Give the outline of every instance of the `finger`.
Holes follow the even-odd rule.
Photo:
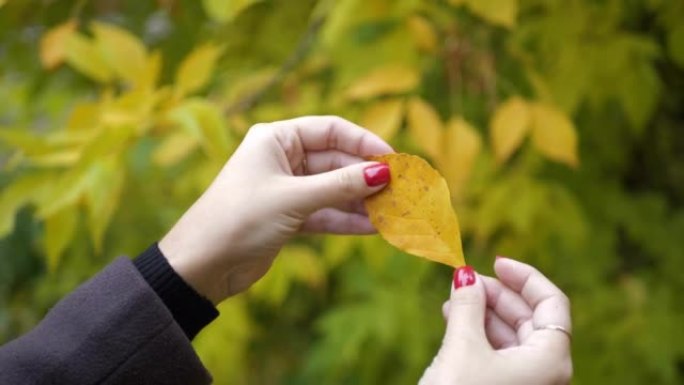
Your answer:
[[[515,291],[519,292],[521,296],[533,310],[533,323],[535,327],[541,327],[547,325],[558,325],[571,332],[570,304],[566,295],[547,278],[536,269],[529,265],[507,258],[498,258],[495,264],[495,271],[501,281]],[[551,330],[536,330],[529,338],[539,336],[541,340],[555,342],[569,342],[568,337],[562,332]]]
[[[278,127],[294,127],[302,143],[304,150],[310,150],[317,151],[331,149],[336,149],[354,155],[362,157],[373,155],[390,153],[395,151],[388,144],[375,134],[351,122],[336,116],[307,116],[273,123]]]
[[[306,175],[311,175],[326,172],[345,167],[354,164],[364,162],[363,158],[337,150],[324,150],[322,151],[309,151],[306,155]]]
[[[296,191],[290,195],[293,207],[300,209],[307,213],[312,213],[322,208],[339,206],[351,201],[360,200],[382,189],[390,181],[390,170],[386,164],[375,162],[364,162],[355,164],[324,173],[297,178],[294,187]]]
[[[374,234],[376,230],[365,215],[344,212],[331,208],[325,208],[317,211],[308,217],[300,229],[306,232],[340,234]]]
[[[517,335],[515,330],[507,323],[492,309],[488,308],[485,315],[485,327],[487,339],[492,347],[497,350],[515,346],[519,344]]]
[[[443,346],[448,355],[451,350],[455,354],[464,349],[468,349],[474,346],[488,346],[484,326],[486,303],[484,287],[481,280],[470,266],[465,266],[455,270],[451,294],[447,325]]]
[[[513,328],[500,318],[500,317],[493,309],[487,308],[485,315],[485,332],[490,345],[495,349],[501,349],[516,346],[519,344],[516,332]],[[449,311],[450,313],[450,301],[446,301],[442,307],[442,313],[445,320],[448,321]]]
[[[498,280],[490,277],[482,276],[483,283],[485,287],[487,299],[487,305],[508,325],[516,332],[519,340],[523,340],[528,337],[533,330],[532,319],[533,313],[532,309],[520,295],[504,285]]]

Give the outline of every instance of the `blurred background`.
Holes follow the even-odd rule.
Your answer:
[[[467,262],[488,275],[495,255],[506,255],[536,265],[568,294],[573,304],[575,384],[684,384],[684,2],[677,0],[156,0],[0,0],[0,344],[30,330],[54,303],[118,255],[135,256],[164,233],[210,182],[251,124],[307,114],[337,114],[364,125],[389,141],[398,150],[422,155],[441,171],[449,183],[461,227]],[[378,237],[307,236],[286,246],[268,276],[247,292],[220,305],[222,315],[193,342],[218,384],[415,384],[436,351],[443,332],[440,305],[448,296],[452,271],[447,267],[403,254]]]

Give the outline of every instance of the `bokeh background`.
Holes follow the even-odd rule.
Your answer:
[[[0,0],[0,343],[29,331],[53,304],[119,254],[134,256],[163,234],[209,183],[251,124],[307,114],[338,114],[373,129],[399,150],[422,155],[440,169],[450,184],[468,262],[488,275],[495,255],[506,255],[534,264],[567,292],[573,304],[575,384],[684,384],[684,2],[677,0],[203,0]],[[440,307],[449,290],[451,269],[397,251],[378,237],[309,236],[294,240],[282,252],[271,272],[250,290],[221,304],[221,316],[193,342],[218,384],[415,384],[438,347],[443,329]]]

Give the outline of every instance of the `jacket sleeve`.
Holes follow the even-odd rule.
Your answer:
[[[32,331],[0,348],[0,384],[68,384],[72,385],[99,384],[113,385],[118,384],[210,384],[211,377],[201,363],[184,332],[177,324],[166,306],[127,258],[119,258],[56,305]]]

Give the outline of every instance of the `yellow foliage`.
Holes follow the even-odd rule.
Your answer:
[[[112,24],[107,24],[99,22],[93,22],[91,28],[95,37],[95,44],[102,58],[117,77],[131,84],[137,84],[141,82],[144,76],[147,65],[147,52],[145,47],[141,41],[135,36],[129,32]]]
[[[578,166],[577,143],[577,136],[575,127],[567,115],[552,105],[541,103],[535,103],[531,106],[532,116],[532,140],[534,145],[542,154],[548,158],[568,165],[574,167]]]
[[[54,27],[48,31],[41,37],[40,46],[40,57],[43,67],[47,69],[54,69],[62,63],[65,57],[65,44],[68,39],[74,32],[76,30],[77,24],[76,20],[71,19]]]
[[[232,21],[235,18],[242,12],[252,5],[263,0],[203,0],[203,6],[208,15],[212,20],[223,23]]]
[[[467,122],[460,117],[454,117],[448,122],[444,137],[445,150],[438,160],[439,167],[444,173],[453,196],[459,197],[472,171],[475,162],[481,151],[482,141],[479,132]]]
[[[55,270],[63,253],[74,235],[78,217],[77,216],[78,213],[75,207],[65,207],[51,215],[45,219],[45,227],[44,246],[47,257],[47,265],[50,272]]]
[[[358,79],[347,88],[346,95],[350,100],[361,100],[388,94],[398,94],[408,92],[412,90],[418,85],[419,79],[418,71],[414,68],[406,65],[398,64],[388,64],[375,69]]]
[[[102,241],[106,230],[116,209],[119,205],[119,201],[124,183],[124,171],[125,169],[116,156],[111,156],[98,162],[94,165],[93,176],[85,192],[85,200],[88,211],[88,229],[90,230],[95,250],[99,253],[102,249]]]
[[[436,110],[428,103],[425,100],[415,97],[409,100],[407,108],[407,120],[409,133],[411,137],[427,155],[435,159],[441,155],[442,151],[443,124]]]
[[[198,143],[196,139],[188,133],[184,131],[178,131],[172,133],[166,137],[152,155],[153,162],[161,166],[168,167],[176,164],[184,159],[194,150],[198,147]]]
[[[451,205],[449,190],[443,177],[424,160],[414,155],[402,154],[390,154],[370,157],[371,160],[387,163],[390,167],[392,179],[388,186],[378,193],[367,198],[365,204],[370,220],[384,238],[391,244],[408,253],[455,267],[464,265],[458,221]]]
[[[475,14],[487,21],[493,24],[499,25],[504,27],[511,28],[515,26],[518,12],[518,0],[448,0],[453,5],[465,5]]]
[[[378,101],[370,105],[364,112],[360,120],[360,125],[372,131],[383,139],[388,140],[392,139],[397,133],[401,125],[404,112],[404,101],[399,97],[394,99],[390,99]]]
[[[490,128],[490,133],[494,154],[497,160],[501,163],[505,162],[519,147],[522,143],[530,128],[530,113],[528,105],[526,101],[519,97],[512,97],[497,108],[492,117]]]
[[[434,28],[430,23],[430,22],[423,17],[418,15],[413,15],[407,19],[407,25],[413,37],[418,48],[426,52],[431,53],[437,49],[438,45],[438,39],[437,34]]]
[[[78,32],[74,32],[67,38],[65,46],[65,58],[66,62],[79,72],[95,81],[103,83],[108,83],[113,79],[113,75],[107,63],[94,43],[94,42]]]
[[[175,90],[178,95],[186,95],[198,91],[207,84],[214,72],[216,62],[222,52],[222,48],[211,43],[206,43],[194,49],[181,63],[176,73],[175,80]]]

